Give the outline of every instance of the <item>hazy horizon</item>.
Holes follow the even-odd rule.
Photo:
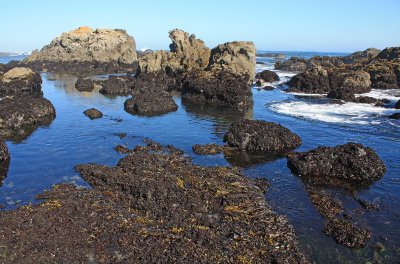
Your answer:
[[[69,1],[56,1],[44,0],[32,2],[17,1],[2,3],[2,13],[3,25],[7,21],[13,21],[11,26],[0,28],[0,35],[7,36],[0,44],[0,52],[27,52],[42,48],[64,32],[83,26],[89,26],[93,28],[122,28],[135,38],[137,49],[148,48],[155,50],[168,48],[170,42],[168,31],[175,28],[180,28],[200,38],[211,48],[221,43],[237,40],[248,40],[254,42],[258,50],[275,51],[300,51],[349,53],[374,47],[380,49],[387,47],[400,46],[400,34],[396,33],[400,25],[398,17],[400,10],[400,1],[392,0],[374,1],[370,0],[338,1],[301,1],[287,0],[276,2],[254,0],[244,3],[238,0],[213,2],[209,0],[198,2],[163,1],[155,0],[145,2],[115,1],[111,4],[104,1],[87,0],[83,2],[75,0]]]

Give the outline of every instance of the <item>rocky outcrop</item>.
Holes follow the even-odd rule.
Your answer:
[[[83,112],[83,114],[93,120],[94,119],[102,118],[103,116],[102,112],[97,109],[93,108],[89,109],[88,109]]]
[[[297,147],[301,144],[301,138],[290,130],[276,123],[268,122],[257,120],[248,120],[244,119],[244,120],[233,122],[225,135],[224,140],[228,145],[241,151],[258,152],[284,153]]]
[[[382,106],[388,103],[386,100],[382,99],[377,99],[372,97],[366,96],[358,96],[356,97],[353,91],[349,89],[343,88],[345,89],[335,89],[328,93],[327,98],[336,99],[341,100],[347,102],[351,102],[369,104],[373,104],[378,106]]]
[[[166,92],[157,93],[153,93],[145,92],[147,93],[142,93],[135,95],[131,98],[126,100],[124,105],[125,111],[131,114],[143,116],[154,116],[164,114],[170,112],[177,111],[178,107],[170,94]]]
[[[291,153],[288,157],[288,166],[292,172],[300,176],[306,181],[314,183],[320,183],[326,185],[335,185],[345,183],[360,185],[368,185],[382,177],[386,173],[386,168],[383,162],[373,150],[360,144],[352,143],[348,143],[334,147],[318,147],[317,149],[306,152],[299,152]]]
[[[386,48],[380,52],[377,56],[377,59],[384,60],[388,60],[390,61],[395,60],[399,60],[400,58],[400,47],[388,47],[390,48]]]
[[[343,61],[345,64],[362,63],[367,62],[377,57],[381,50],[374,48],[370,48],[363,51],[359,51],[343,57]]]
[[[289,91],[293,92],[314,93],[328,93],[333,90],[345,89],[354,93],[365,93],[371,91],[371,86],[370,75],[364,71],[342,71],[328,70],[320,66],[318,66],[294,76],[288,83]]]
[[[101,94],[108,95],[113,95],[126,96],[131,94],[134,87],[133,82],[134,77],[128,76],[110,76],[107,80],[103,81],[100,83],[101,87],[99,91]]]
[[[399,88],[398,82],[400,78],[400,74],[396,73],[396,69],[395,65],[392,65],[385,62],[379,61],[368,64],[365,68],[365,72],[366,71],[369,73],[371,77],[372,87],[378,89],[395,89]],[[398,67],[400,67],[400,63],[399,62]]]
[[[7,175],[8,170],[10,163],[10,155],[8,151],[7,145],[0,139],[0,186],[2,185],[2,181]]]
[[[38,70],[45,70],[59,72],[67,72],[80,74],[87,73],[100,73],[118,69],[125,71],[129,69],[135,70],[134,64],[137,60],[136,46],[134,38],[128,35],[125,30],[115,29],[98,29],[94,30],[88,27],[81,27],[77,29],[67,32],[56,38],[48,45],[44,46],[40,51],[36,51],[23,61],[23,64],[30,65]]]
[[[258,80],[263,80],[265,82],[269,82],[269,83],[277,81],[279,81],[279,77],[275,72],[267,70],[264,70],[264,71],[257,73],[255,77]]]
[[[50,124],[55,117],[55,109],[51,102],[41,97],[20,96],[22,97],[6,98],[0,101],[0,138],[12,139],[17,141],[25,138],[33,132],[38,126]]]
[[[253,42],[243,41],[234,41],[219,45],[211,50],[211,56],[208,68],[208,70],[215,72],[228,71],[234,74],[241,76],[248,76],[249,81],[253,81],[255,77],[256,51],[255,46]]]
[[[327,70],[320,66],[318,66],[294,76],[288,83],[289,91],[293,92],[314,93],[326,93],[330,92],[330,88],[328,72]]]
[[[90,92],[94,90],[94,88],[95,82],[93,80],[84,78],[78,78],[76,84],[75,82],[75,87],[78,91],[83,92]]]
[[[217,73],[205,72],[192,73],[185,77],[182,83],[182,98],[185,103],[207,104],[216,106],[219,105],[224,105],[231,109],[242,111],[246,110],[253,105],[252,93],[248,85],[248,77],[235,75],[227,71],[222,71]]]
[[[42,80],[39,74],[35,73],[35,72],[28,68],[20,67],[16,67],[11,69],[4,73],[4,75],[0,76],[0,97],[8,96],[23,95],[41,95],[42,93],[41,88]]]

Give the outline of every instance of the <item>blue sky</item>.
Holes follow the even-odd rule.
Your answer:
[[[281,0],[277,1],[267,0],[162,0],[125,1],[121,0],[106,1],[98,0],[42,0],[30,1],[14,0],[1,2],[0,9],[0,51],[28,51],[42,47],[63,32],[85,25],[95,28],[124,28],[135,38],[138,48],[167,49],[169,44],[168,31],[174,28],[180,28],[191,33],[204,40],[210,48],[220,43],[236,40],[253,40],[259,50],[290,50],[350,52],[370,47],[383,48],[389,46],[400,46],[400,0]]]

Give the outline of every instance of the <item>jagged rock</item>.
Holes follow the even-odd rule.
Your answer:
[[[10,96],[23,94],[26,95],[42,95],[41,85],[42,81],[41,76],[28,68],[20,67],[16,67],[9,70],[2,76],[0,76],[0,96]]]
[[[75,87],[78,91],[85,92],[90,92],[94,90],[94,81],[90,79],[78,78],[76,84],[75,82]]]
[[[348,64],[364,62],[367,62],[377,57],[377,56],[381,51],[381,50],[374,48],[370,48],[363,51],[361,51],[355,52],[347,56],[344,56],[343,59],[344,63]]]
[[[8,170],[10,163],[10,155],[8,151],[7,145],[0,139],[0,187],[2,183],[2,181],[7,175]]]
[[[260,79],[266,82],[272,82],[279,81],[279,77],[275,72],[267,70],[265,70],[261,72],[256,74],[255,78],[258,79]]]
[[[56,114],[54,106],[46,99],[40,97],[20,96],[22,97],[6,98],[0,101],[0,138],[19,140],[26,137],[35,130],[38,126],[50,124],[55,117]]]
[[[103,116],[102,112],[97,109],[93,108],[86,110],[82,113],[88,117],[93,120],[94,119],[102,118]]]
[[[388,47],[390,48],[386,48],[380,52],[377,56],[378,59],[387,60],[391,61],[392,60],[400,59],[400,47]]]
[[[355,143],[349,143],[333,147],[318,147],[317,149],[306,152],[296,152],[288,155],[288,166],[292,172],[300,176],[307,181],[330,185],[339,184],[346,182],[353,184],[368,185],[382,177],[386,171],[385,165],[379,157],[371,148]]]
[[[243,41],[234,41],[219,45],[211,50],[211,57],[208,69],[215,72],[224,71],[229,71],[234,74],[241,76],[248,76],[250,83],[254,80],[255,76],[255,72],[256,56],[255,57],[256,50],[255,46],[253,42]]]
[[[102,73],[111,72],[119,70],[126,71],[127,69],[136,70],[134,64],[137,60],[136,46],[134,38],[128,35],[125,30],[115,29],[98,29],[94,30],[88,27],[81,27],[77,29],[67,32],[56,38],[48,45],[44,46],[40,51],[35,51],[23,61],[23,64],[32,66],[37,70],[46,70],[55,72],[86,73]]]
[[[248,84],[248,77],[235,75],[227,71],[222,71],[216,73],[206,72],[202,72],[190,74],[185,77],[182,83],[182,99],[187,103],[207,103],[211,105],[224,105],[231,109],[242,111],[244,111],[253,105],[252,92]]]
[[[375,62],[366,66],[365,70],[369,73],[371,77],[372,87],[378,89],[398,89],[398,77],[393,66],[388,64],[385,62]]]
[[[276,123],[262,121],[260,120],[248,120],[244,119],[244,120],[233,122],[224,137],[224,141],[230,146],[240,150],[252,152],[270,152],[279,153],[288,151],[298,147],[301,143],[301,138],[290,130]]]
[[[330,90],[328,71],[320,66],[318,66],[297,75],[293,76],[288,83],[289,87],[289,91],[295,92],[314,93],[329,93],[331,89]]]
[[[170,112],[177,111],[178,107],[170,94],[166,92],[156,93],[151,93],[147,92],[147,93],[138,94],[133,97],[126,100],[124,104],[125,111],[131,114],[145,116],[154,116],[159,115]]]

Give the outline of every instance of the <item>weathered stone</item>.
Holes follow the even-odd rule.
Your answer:
[[[42,81],[41,76],[28,68],[20,67],[15,67],[6,72],[3,76],[0,76],[0,96],[5,96],[22,95],[20,94],[27,95],[41,95],[42,93],[41,87]]]
[[[90,92],[94,90],[94,81],[90,79],[78,78],[76,84],[75,82],[75,87],[78,91],[85,92]]]
[[[264,71],[257,73],[255,78],[257,79],[261,79],[265,81],[266,82],[272,82],[279,81],[279,77],[275,72],[267,70],[264,70]]]
[[[288,83],[289,87],[289,91],[293,92],[316,93],[329,93],[331,89],[330,90],[328,71],[320,66],[318,66],[297,75],[293,76],[291,80]]]

